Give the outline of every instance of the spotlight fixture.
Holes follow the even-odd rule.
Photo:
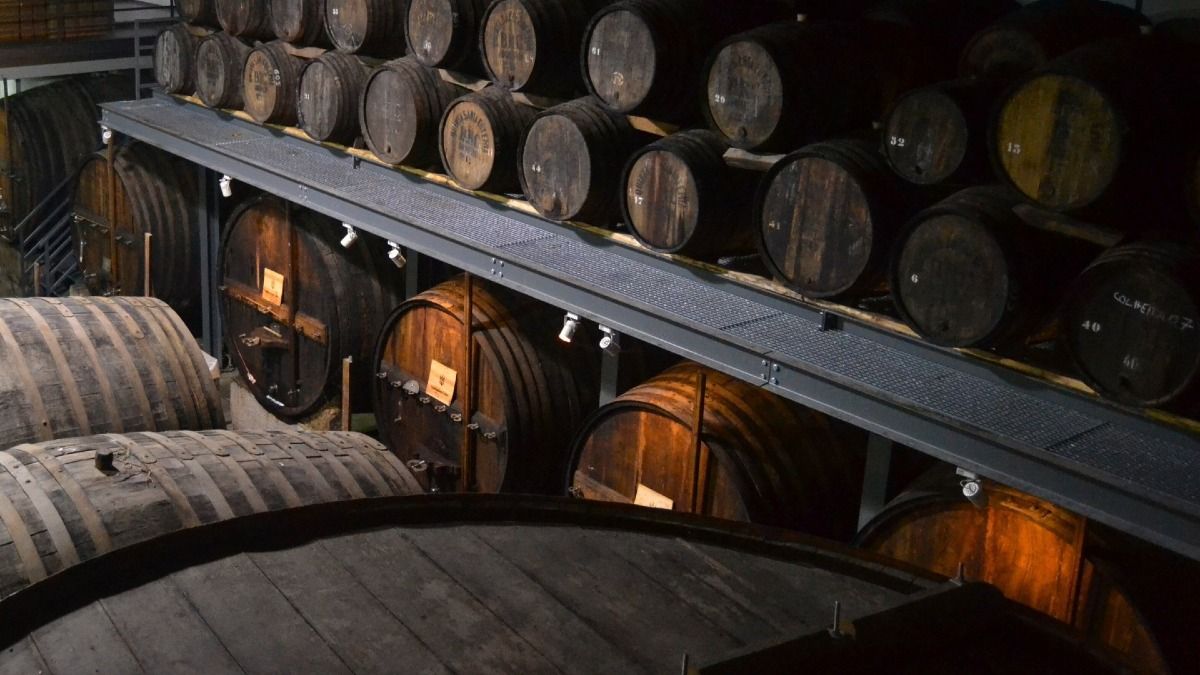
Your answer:
[[[612,353],[616,353],[620,351],[620,334],[615,330],[606,326],[600,325],[599,329],[602,335],[599,344],[601,349]]]
[[[112,142],[113,136],[111,129],[106,126],[101,126],[101,136],[102,144],[107,145]]]
[[[403,268],[407,265],[407,260],[402,251],[399,244],[389,241],[388,244],[389,248],[388,255],[389,260],[398,268]]]
[[[973,472],[958,468],[955,473],[962,478],[960,485],[964,497],[975,506],[979,508],[986,508],[988,501],[988,496],[984,489],[981,481],[978,475]]]
[[[580,325],[580,316],[568,312],[565,316],[563,326],[558,336],[559,340],[566,343],[571,343]]]
[[[232,188],[233,180],[229,175],[223,175],[219,180],[219,186],[221,194],[224,198],[228,198],[232,197],[233,192]]]
[[[343,228],[346,230],[346,233],[339,243],[344,248],[348,249],[356,243],[358,239],[358,234],[354,227],[347,223],[342,223]]]

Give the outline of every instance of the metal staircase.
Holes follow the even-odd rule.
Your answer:
[[[22,287],[26,295],[39,297],[67,295],[73,285],[82,280],[74,247],[72,202],[74,186],[78,173],[78,169],[65,179],[14,228],[13,235],[17,243],[21,261]]]

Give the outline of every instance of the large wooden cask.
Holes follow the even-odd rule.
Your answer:
[[[370,70],[357,56],[331,51],[308,63],[302,71],[299,85],[298,124],[313,140],[334,142],[346,145],[353,144],[359,133],[359,107],[363,89]]]
[[[245,41],[222,32],[217,32],[204,39],[198,47],[195,60],[196,70],[196,93],[203,103],[209,107],[227,109],[241,109],[244,104],[242,92],[245,63],[253,48]]]
[[[1070,281],[1099,253],[1093,244],[1066,235],[1030,226],[1013,212],[1020,198],[1001,187],[976,187],[961,191],[917,215],[899,236],[893,253],[890,288],[899,314],[922,337],[937,344],[954,347],[996,347],[1014,345],[1040,332],[1063,299]]]
[[[1129,405],[1177,407],[1191,413],[1196,412],[1200,379],[1200,340],[1196,340],[1200,324],[1200,259],[1194,247],[1166,242],[1135,243],[1109,250],[1084,271],[1072,289],[1064,314],[1066,345],[1084,379],[1103,395]]]
[[[546,218],[563,221],[576,220],[603,226],[612,225],[619,217],[618,192],[622,170],[627,160],[638,146],[647,144],[653,138],[635,130],[625,116],[607,110],[593,99],[583,98],[553,107],[540,114],[527,133],[521,151],[521,184],[528,201]]]
[[[406,18],[405,35],[409,52],[419,63],[428,66],[475,74],[484,74],[478,38],[489,0],[409,0]]]
[[[350,402],[354,411],[368,409],[372,372],[369,359],[381,324],[397,303],[403,279],[376,241],[363,235],[349,250],[337,245],[343,230],[336,221],[266,194],[247,203],[231,216],[222,244],[221,270],[226,340],[247,386],[268,411],[285,420],[298,420],[339,399],[342,391],[343,359],[352,358]]]
[[[255,120],[261,123],[272,123],[287,126],[296,125],[298,118],[300,77],[306,61],[292,53],[285,42],[276,41],[259,45],[246,57],[242,79],[243,109]]]
[[[191,95],[195,90],[195,57],[201,38],[186,24],[177,24],[159,34],[155,44],[154,59],[155,79],[167,93]]]
[[[170,431],[104,435],[15,446],[0,454],[0,536],[13,545],[0,547],[0,600],[91,559],[176,532],[245,516],[329,502],[417,494],[423,491],[412,476],[385,447],[361,434],[291,432]]]
[[[1115,651],[1137,672],[1171,673],[1168,660],[1188,664],[1163,647],[1190,653],[1192,666],[1196,655],[1195,639],[1186,639],[1191,645],[1181,645],[1172,633],[1195,634],[1183,624],[1156,635],[1156,629],[1188,616],[1180,603],[1174,612],[1141,613],[1162,607],[1143,607],[1127,592],[1121,560],[1126,554],[1111,544],[1087,520],[1060,507],[990,481],[983,483],[984,504],[978,506],[966,500],[954,472],[940,471],[923,478],[875,517],[861,532],[857,541],[865,549],[951,577],[961,570],[967,580],[988,582],[998,587],[1008,597],[1074,627],[1090,647]],[[1195,593],[1151,574],[1151,583],[1175,585],[1181,596]]]
[[[394,0],[325,0],[325,25],[328,36],[334,47],[341,51],[385,58],[402,56],[405,51],[405,3]]]
[[[112,153],[97,153],[86,163],[79,176],[74,198],[75,246],[86,285],[93,295],[147,295],[145,263],[149,257],[149,294],[167,302],[197,335],[200,328],[200,296],[198,179],[196,165],[147,144],[135,142],[119,147]]]
[[[563,320],[559,310],[482,281],[472,281],[470,299],[472,323],[469,355],[466,324],[467,282],[457,277],[405,302],[384,326],[376,353],[375,411],[383,441],[403,458],[425,460],[433,473],[480,492],[554,493],[560,490],[569,444],[579,424],[597,405],[599,360],[590,337],[581,332],[570,344],[555,339]]]
[[[441,169],[439,126],[446,111],[453,101],[470,93],[468,89],[446,81],[434,70],[420,64],[412,57],[405,57],[381,65],[372,72],[364,86],[359,113],[361,133],[368,147],[379,159],[391,164]]]
[[[862,471],[861,439],[847,428],[841,434],[831,419],[791,403],[760,388],[696,364],[686,362],[628,391],[592,415],[575,438],[567,480],[573,494],[590,499],[638,504],[726,519],[796,528],[822,536],[845,539],[853,535]],[[700,385],[705,389],[703,401],[697,400]]]
[[[864,140],[844,139],[813,144],[786,156],[767,172],[759,192],[755,223],[764,263],[777,279],[809,297],[830,297],[842,295],[862,295],[881,291],[885,282],[887,257],[898,230],[912,213],[911,200],[904,195],[898,181],[874,145]]]
[[[223,30],[231,35],[247,39],[264,40],[270,39],[274,36],[270,13],[271,11],[269,2],[262,0],[215,0],[215,9],[218,21]]]
[[[1100,0],[1077,2],[1066,0],[1037,0],[1001,18],[978,32],[964,49],[959,64],[960,73],[965,76],[985,76],[1007,78],[1022,76],[1039,68],[1055,58],[1087,43],[1104,39],[1135,36],[1149,22],[1145,17],[1125,4]]]
[[[484,17],[480,37],[483,60],[489,77],[495,82],[511,90],[564,98],[583,92],[579,63],[582,39],[590,17],[612,0],[494,0],[488,7]]]
[[[499,193],[511,193],[520,190],[520,175],[521,167],[520,150],[526,134],[537,118],[538,111],[531,106],[516,101],[509,92],[497,85],[459,98],[448,106],[441,121],[439,150],[445,170],[460,184],[468,189]]]
[[[178,0],[175,5],[182,18],[189,23],[211,26],[219,26],[216,11],[216,0]]]
[[[718,42],[731,35],[762,25],[794,18],[789,3],[767,0],[733,3],[716,0],[622,0],[600,10],[589,23],[584,39],[584,80],[589,92],[612,110],[669,122],[684,123],[696,120],[700,116],[699,101],[704,84],[699,66]]]
[[[729,166],[723,157],[730,145],[717,134],[704,130],[694,130],[676,134],[642,147],[630,159],[623,174],[621,204],[624,219],[630,230],[643,244],[657,251],[681,254],[700,259],[711,260],[727,255],[744,255],[754,251],[753,212],[753,196],[759,174]]]
[[[195,341],[176,313],[157,298],[119,298],[7,299],[0,302],[0,404],[6,413],[0,417],[0,436],[7,445],[102,433],[219,428],[225,426],[218,389]]]
[[[270,9],[272,30],[276,38],[298,46],[329,46],[330,42],[325,25],[325,0],[271,0]]]

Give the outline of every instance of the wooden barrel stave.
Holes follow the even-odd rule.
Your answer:
[[[409,52],[415,60],[428,67],[445,68],[454,71],[481,75],[485,73],[479,49],[478,35],[489,0],[410,0],[406,15],[405,36]]]
[[[370,70],[358,57],[334,51],[329,52],[305,65],[300,78],[298,110],[297,114],[299,126],[314,140],[334,142],[346,145],[353,144],[359,133],[358,119],[360,100]]]
[[[384,58],[400,57],[405,51],[405,40],[404,36],[406,3],[392,0],[325,0],[325,25],[330,42],[340,51]]]
[[[177,7],[181,17],[189,23],[211,26],[220,26],[217,20],[215,0],[178,0]]]
[[[161,84],[166,92],[191,95],[195,90],[195,56],[200,40],[186,24],[178,24],[159,33],[154,52],[154,63],[156,81]]]
[[[261,123],[272,123],[288,126],[295,125],[298,119],[300,77],[305,65],[305,60],[291,53],[284,42],[277,41],[259,45],[246,57],[242,78],[242,92],[244,109],[252,118]]]
[[[453,101],[469,93],[467,89],[443,80],[436,71],[421,65],[410,56],[380,65],[369,76],[364,86],[359,112],[361,132],[366,144],[379,159],[392,164],[441,169],[439,126],[446,110]]]
[[[204,39],[197,48],[195,81],[198,96],[205,105],[215,108],[232,109],[241,109],[244,104],[242,91],[245,61],[252,51],[251,46],[242,40],[222,32],[217,32]]]
[[[531,106],[515,101],[510,93],[503,88],[494,86],[457,99],[448,106],[441,121],[439,150],[444,168],[455,180],[468,189],[499,193],[517,192],[520,188],[520,148],[526,134],[538,115],[537,111]]]
[[[178,316],[161,301],[148,298],[67,298],[11,300],[0,303],[0,336],[6,376],[0,379],[0,395],[10,412],[0,423],[0,437],[13,444],[97,433],[187,428],[204,429],[224,426],[219,396],[199,348]]]
[[[272,0],[270,9],[272,31],[278,39],[299,46],[314,46],[325,47],[331,45],[325,26],[325,0]]]
[[[475,436],[476,472],[472,481],[481,492],[558,491],[566,460],[565,450],[578,423],[594,408],[598,390],[598,364],[578,339],[571,345],[554,340],[561,315],[554,309],[482,281],[473,282],[473,339],[478,355],[471,370],[473,423],[480,424]],[[462,424],[450,416],[462,413],[466,337],[462,334],[466,283],[460,278],[435,287],[402,305],[384,327],[376,353],[375,409],[385,443],[405,459],[424,459],[440,469],[461,470],[460,459],[464,438]],[[427,390],[432,361],[443,364],[459,375],[451,405],[439,413]]]
[[[343,358],[353,357],[351,403],[353,410],[367,409],[372,376],[370,358],[377,332],[388,312],[396,305],[402,282],[399,269],[387,264],[377,241],[364,235],[348,251],[337,244],[341,230],[334,220],[267,195],[246,203],[232,215],[222,243],[223,305],[227,343],[250,391],[275,415],[291,421],[302,418],[339,397]],[[272,275],[279,275],[282,292],[277,298],[263,290]]]
[[[634,502],[644,487],[669,501],[659,507],[725,518],[794,527],[825,536],[845,538],[853,532],[854,510],[862,466],[861,451],[842,433],[835,434],[830,420],[735,379],[694,364],[681,364],[629,391],[592,415],[576,437],[567,483],[586,497],[612,501]],[[706,377],[701,459],[698,471],[693,431],[699,373]],[[697,484],[695,471],[706,478]]]
[[[0,558],[0,600],[91,558],[184,529],[264,512],[335,501],[416,494],[422,491],[409,472],[381,445],[360,434],[283,432],[171,431],[85,437],[15,447],[0,453],[0,500],[7,500],[20,519],[0,519],[0,536],[9,541],[31,540],[33,547],[7,546]]]
[[[261,0],[215,0],[215,11],[218,23],[226,33],[246,39],[267,40],[274,37],[272,28],[269,3]]]
[[[584,91],[579,68],[580,47],[589,19],[612,0],[496,0],[487,7],[480,32],[480,48],[487,73],[492,80],[510,90],[559,97],[570,97]]]

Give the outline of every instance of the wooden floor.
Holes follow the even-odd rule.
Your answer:
[[[671,537],[568,526],[476,524],[441,527],[398,526],[330,537],[281,551],[243,553],[186,569],[91,604],[42,627],[0,655],[0,673],[341,673],[424,672],[599,673],[678,672],[684,655],[701,661],[763,639],[812,631],[830,625],[835,600],[851,613],[872,612],[902,602],[905,577],[896,574],[896,585],[880,586],[880,569],[846,561],[837,572]]]

